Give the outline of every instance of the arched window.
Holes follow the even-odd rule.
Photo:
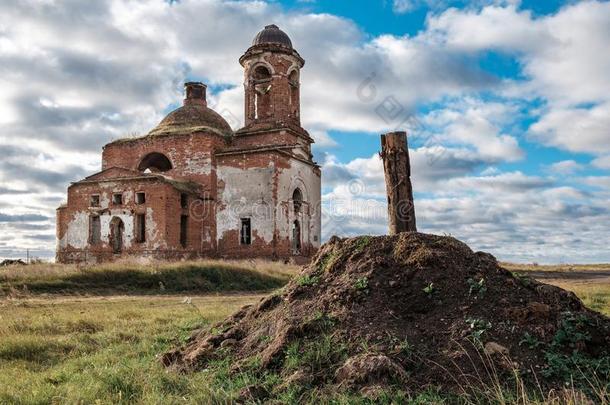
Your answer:
[[[299,188],[296,188],[293,193],[292,197],[293,203],[294,213],[296,214],[300,212],[302,207],[303,199],[302,193]]]
[[[266,66],[262,65],[258,65],[254,70],[252,76],[253,79],[257,81],[266,80],[271,78],[271,74],[269,70]]]
[[[254,91],[254,118],[256,119],[270,115],[270,95],[269,93],[271,89],[271,74],[268,68],[263,65],[258,65],[252,72],[251,77],[253,81]]]
[[[141,161],[138,167],[138,170],[144,172],[148,170],[152,172],[165,172],[171,170],[173,167],[170,160],[163,154],[157,152],[153,152],[146,155]]]
[[[299,91],[299,76],[297,70],[293,70],[289,75],[289,79],[290,93],[289,103],[291,106],[291,113],[297,115],[298,113]]]

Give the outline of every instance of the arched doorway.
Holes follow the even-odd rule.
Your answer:
[[[299,220],[295,220],[293,223],[292,232],[292,246],[293,254],[300,254],[301,252],[301,229]]]
[[[118,254],[122,252],[123,244],[124,223],[120,218],[114,217],[110,223],[110,241],[113,251],[113,253]]]
[[[301,223],[300,221],[303,203],[303,194],[299,188],[295,188],[292,195],[292,201],[294,220],[292,224],[292,252],[295,256],[301,254],[301,242],[302,238],[301,231]]]

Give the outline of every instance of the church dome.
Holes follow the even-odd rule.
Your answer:
[[[232,134],[232,129],[225,119],[220,115],[211,109],[207,107],[205,92],[206,86],[198,82],[190,82],[185,84],[186,96],[183,106],[169,113],[149,135],[181,134],[190,134],[195,132],[210,131],[222,136],[228,136]]]
[[[292,43],[290,39],[286,33],[279,29],[279,27],[275,25],[268,25],[261,31],[256,35],[252,43],[253,47],[255,45],[267,44],[269,43],[280,44],[292,48]]]
[[[190,134],[194,132],[205,131],[210,131],[218,134],[222,136],[227,136],[232,134],[232,129],[225,119],[220,115],[211,109],[203,105],[195,104],[185,105],[169,113],[149,135],[178,134]]]

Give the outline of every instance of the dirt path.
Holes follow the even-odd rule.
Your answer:
[[[610,283],[610,270],[588,271],[530,271],[520,272],[518,273],[532,277],[542,282],[550,283],[557,281],[566,281],[580,283]]]
[[[189,302],[196,302],[197,304],[244,301],[255,302],[267,294],[235,293],[228,293],[226,294],[211,294],[203,295],[181,294],[170,295],[166,294],[160,295],[122,295],[100,296],[95,295],[87,296],[61,295],[54,294],[13,297],[0,297],[0,307],[13,305],[28,306],[36,306],[80,303],[84,305],[100,303],[143,302],[149,302],[173,304],[183,304]]]

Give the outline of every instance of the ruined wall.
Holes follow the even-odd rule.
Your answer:
[[[145,156],[153,152],[158,152],[167,156],[174,168],[162,174],[172,177],[191,180],[200,183],[208,193],[213,193],[216,182],[214,169],[215,165],[214,150],[227,146],[224,138],[214,134],[207,134],[197,133],[190,135],[160,136],[148,137],[132,140],[118,141],[108,144],[104,147],[102,159],[102,170],[115,166],[127,168],[133,170],[138,170],[138,166]]]
[[[231,147],[239,148],[260,147],[264,145],[289,145],[298,143],[298,137],[290,131],[282,130],[275,130],[275,131],[241,134],[234,137]]]
[[[294,54],[289,54],[284,51],[276,52],[271,50],[251,49],[241,60],[244,70],[244,84],[246,93],[245,102],[245,110],[246,126],[256,120],[290,121],[300,126],[299,71],[303,63],[302,59]],[[264,66],[272,76],[268,82],[257,81],[255,71],[258,66]],[[264,103],[256,102],[257,87],[258,85],[259,100],[264,100]],[[261,93],[261,86],[264,88]],[[292,72],[292,81],[290,76]]]
[[[68,189],[68,204],[58,210],[57,245],[57,262],[99,262],[132,255],[158,257],[189,257],[199,255],[203,221],[196,218],[190,218],[189,228],[189,244],[186,249],[179,245],[180,223],[180,192],[167,183],[155,180],[117,180],[75,184]],[[122,254],[118,255],[114,254],[111,242],[111,222],[116,217],[123,222]],[[95,244],[91,244],[90,219],[92,215],[100,215],[100,242]],[[146,219],[145,232],[145,241],[141,243],[136,240],[136,214],[144,214]],[[135,200],[135,192],[145,192],[146,202],[138,205]],[[119,205],[113,204],[112,195],[120,192],[123,197],[123,203]],[[99,207],[91,206],[91,195],[99,195]]]
[[[265,153],[255,153],[239,154],[219,157],[217,169],[218,179],[217,230],[218,249],[219,255],[224,256],[244,257],[249,256],[274,256],[274,235],[275,231],[274,216],[274,208],[276,204],[274,193],[278,157],[276,153],[267,152]],[[252,234],[252,241],[250,245],[240,245],[240,231],[241,223],[240,218],[251,218]]]
[[[278,217],[278,236],[282,242],[280,246],[287,246],[286,241],[292,240],[292,228],[294,220],[298,220],[301,226],[301,242],[302,246],[301,253],[308,256],[320,247],[321,229],[321,180],[319,168],[312,164],[308,164],[295,159],[290,159],[289,166],[281,170],[278,176],[278,186],[277,193],[278,199],[281,203],[282,215]],[[299,212],[295,213],[292,197],[296,187],[300,190],[303,196],[303,203]],[[292,249],[292,244],[287,245]],[[290,253],[284,251],[283,254]]]
[[[304,163],[277,152],[238,154],[219,158],[217,171],[219,180],[218,191],[219,201],[217,206],[218,248],[220,256],[242,257],[255,256],[288,257],[292,255],[292,223],[297,218],[293,211],[292,194],[297,186],[301,189],[306,200],[298,217],[302,224],[302,254],[311,254],[320,246],[320,219],[319,215],[320,187],[319,169],[315,166]],[[240,218],[251,218],[252,234],[252,245],[244,245],[240,243]]]

